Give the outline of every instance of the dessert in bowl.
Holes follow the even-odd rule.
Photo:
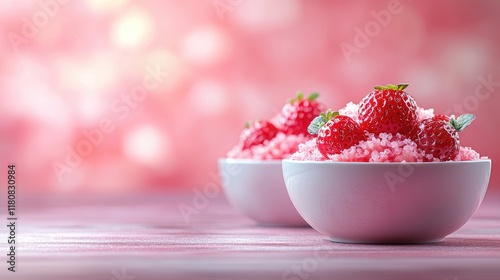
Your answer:
[[[299,150],[288,159],[283,161],[283,173],[287,190],[296,209],[312,227],[333,241],[359,243],[415,243],[438,242],[465,224],[478,208],[486,192],[491,170],[491,161],[470,148],[461,146],[458,133],[470,124],[475,117],[468,114],[458,117],[434,114],[433,110],[418,108],[413,98],[403,90],[407,85],[389,85],[385,87],[377,87],[358,104],[350,103],[337,112],[324,112],[311,123],[309,130],[316,137],[299,146]]]
[[[244,214],[262,225],[277,226],[308,226],[293,205],[289,197],[284,183],[282,169],[282,160],[287,158],[297,151],[299,145],[313,138],[307,131],[309,123],[324,110],[324,106],[316,100],[318,94],[312,94],[306,98],[300,92],[295,99],[291,99],[283,108],[281,112],[269,120],[261,120],[247,124],[240,137],[239,143],[228,152],[226,158],[219,159],[219,167],[225,194],[230,203]]]

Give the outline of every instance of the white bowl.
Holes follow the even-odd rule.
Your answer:
[[[307,224],[294,207],[288,195],[283,178],[281,160],[269,161],[230,159],[219,159],[219,170],[226,196],[232,205],[247,216],[253,219],[262,225],[279,226],[307,226]]]
[[[448,235],[463,226],[477,210],[487,190],[491,169],[491,160],[455,162],[425,163],[370,163],[318,162],[283,160],[284,177],[288,192],[294,205],[305,220],[315,229],[333,241],[352,243],[428,243],[441,241]]]

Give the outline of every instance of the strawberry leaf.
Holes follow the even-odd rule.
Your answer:
[[[307,101],[313,101],[315,100],[319,97],[319,93],[313,92],[315,93],[311,93],[307,99],[309,100]]]
[[[392,85],[394,84],[389,84],[385,86],[375,86],[374,89],[377,90],[394,90],[401,91],[408,87],[410,85],[407,83],[401,83],[403,84]]]
[[[302,100],[304,97],[304,96],[303,92],[299,91],[296,93],[296,97],[288,99],[287,102],[291,104],[295,103],[294,102]]]
[[[397,86],[397,90],[401,91],[407,88],[409,85],[408,83],[401,83],[403,84],[398,84]]]

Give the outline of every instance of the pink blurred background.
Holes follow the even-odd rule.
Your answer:
[[[462,144],[473,148],[495,161],[500,159],[497,108],[500,104],[500,48],[500,1],[405,1],[205,0],[171,0],[167,1],[99,0],[42,0],[38,1],[0,1],[0,32],[4,35],[0,43],[0,164],[16,163],[22,191],[74,193],[121,192],[166,189],[189,189],[207,184],[217,172],[216,161],[236,143],[245,121],[273,116],[297,90],[320,92],[323,103],[332,108],[339,108],[349,101],[358,102],[374,85],[401,82],[411,83],[408,90],[422,107],[432,107],[443,113],[474,112],[478,120],[461,135]],[[494,162],[491,187],[500,187],[499,170]]]

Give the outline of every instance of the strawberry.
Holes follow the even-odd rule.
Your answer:
[[[316,101],[319,95],[318,93],[313,93],[306,98],[305,99],[303,93],[298,92],[297,97],[292,99],[285,105],[280,113],[272,119],[278,128],[278,129],[287,135],[308,135],[308,127],[315,117],[319,115],[324,109],[324,105]]]
[[[240,140],[240,145],[242,145],[242,149],[248,149],[254,146],[262,144],[274,138],[278,132],[278,129],[270,122],[264,120],[262,121],[258,121],[251,123],[247,123],[241,135]]]
[[[308,130],[310,134],[317,134],[317,138],[316,141],[318,149],[327,159],[329,155],[338,154],[343,150],[357,144],[362,140],[366,140],[367,138],[360,126],[350,117],[341,115],[337,112],[333,112],[329,110],[326,114],[324,113],[314,119],[310,125]]]
[[[460,145],[458,132],[460,132],[472,123],[475,117],[473,114],[465,114],[455,119],[455,118],[442,115],[437,115],[431,118],[425,119],[415,125],[409,134],[409,138],[414,141],[419,149],[423,150],[426,154],[431,155],[441,161],[447,161],[452,160],[459,154]],[[424,158],[424,161],[431,161],[434,159]]]
[[[412,128],[417,120],[417,116],[416,112],[417,106],[415,101],[412,96],[403,91],[409,84],[404,84],[392,85],[390,84],[386,86],[376,86],[374,91],[371,92],[361,100],[359,108],[359,117],[362,129],[377,135],[382,132],[395,134],[399,133],[406,136]]]
[[[450,116],[440,114],[436,114],[433,118],[437,120],[442,120],[446,122],[449,122],[451,120]]]

